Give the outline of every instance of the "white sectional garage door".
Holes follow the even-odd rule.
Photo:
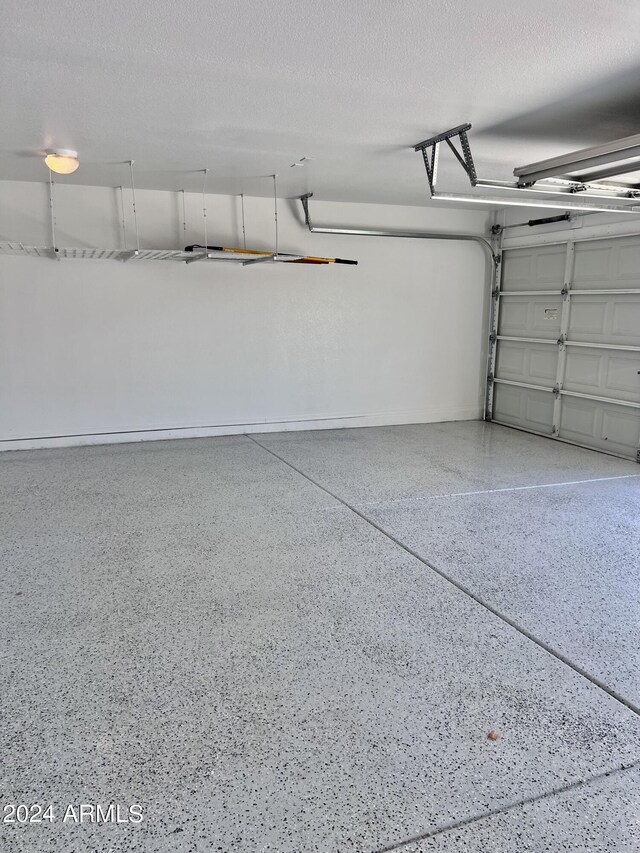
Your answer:
[[[639,459],[640,435],[640,236],[582,241],[503,250],[501,285],[495,296],[495,355],[490,379],[489,410],[491,420],[634,459]]]

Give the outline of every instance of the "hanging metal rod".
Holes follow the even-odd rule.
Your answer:
[[[126,252],[127,248],[126,230],[125,215],[124,199],[123,192],[123,188],[121,184],[118,189],[119,189],[119,193],[121,210],[121,220],[122,232],[123,248]]]
[[[54,259],[59,260],[56,237],[56,217],[55,206],[54,183],[51,170],[49,170],[49,196],[50,218],[51,234],[52,240],[51,255]]]
[[[488,254],[494,266],[499,263],[499,256],[495,254],[489,241],[482,236],[444,232],[406,231],[400,231],[365,229],[357,229],[336,227],[316,226],[312,224],[309,208],[309,199],[313,196],[312,192],[300,197],[306,225],[311,233],[340,234],[354,236],[387,237],[418,239],[469,241],[478,243]]]
[[[273,184],[274,215],[275,233],[275,247],[274,256],[277,257],[278,255],[278,217],[277,194],[277,174],[272,174]]]
[[[207,233],[207,220],[206,197],[206,185],[208,169],[206,168],[202,170],[203,174],[202,197],[203,222],[204,234],[204,244],[205,248],[208,244]]]
[[[243,248],[246,249],[246,237],[245,216],[244,197],[244,193],[240,193],[241,201],[242,226],[243,242]]]
[[[135,193],[135,188],[133,166],[135,162],[134,160],[128,161],[130,169],[130,174],[132,197],[132,205],[135,228],[136,242],[136,250],[140,252],[140,245],[137,215]]]

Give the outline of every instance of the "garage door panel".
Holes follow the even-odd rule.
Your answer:
[[[500,287],[495,358],[491,365],[495,380],[489,392],[492,419],[500,422],[635,459],[640,445],[640,352],[631,348],[640,347],[640,293],[618,291],[640,290],[640,236],[623,236],[513,249],[503,248],[503,275]],[[541,389],[561,388],[559,395]],[[565,287],[569,288],[565,301],[560,293]],[[550,343],[530,343],[531,338]]]
[[[640,345],[640,298],[629,296],[617,296],[614,302],[611,333],[614,340],[619,339],[621,343],[623,340],[632,345]]]
[[[576,243],[573,282],[573,287],[578,289],[640,288],[640,237],[629,237],[580,243]]]
[[[533,384],[538,384],[553,387],[555,381],[557,369],[557,351],[555,347],[540,345],[534,345],[534,348],[530,351],[528,364],[529,374]]]
[[[613,247],[609,244],[604,246],[600,241],[596,244],[576,245],[573,278],[573,286],[577,289],[600,289],[606,286],[613,265],[612,258]]]
[[[640,353],[610,351],[568,348],[563,389],[583,393],[626,400],[633,402],[640,402]]]
[[[577,441],[584,443],[589,441],[596,436],[598,415],[598,408],[593,402],[576,398],[564,397],[563,402],[560,429],[564,437],[572,437]]]
[[[627,453],[631,455],[636,452],[640,444],[640,419],[638,409],[625,407],[618,405],[607,405],[603,406],[602,417],[602,443],[603,449],[609,449],[613,446],[617,452]]]
[[[532,384],[541,385],[552,388],[555,382],[557,366],[557,351],[556,347],[543,344],[526,344],[504,340],[500,345],[496,362],[496,374],[502,378]]]
[[[554,398],[552,393],[502,384],[497,384],[494,393],[494,419],[501,422],[550,435],[552,431],[553,405]]]
[[[502,287],[503,291],[542,290],[555,289],[559,281],[563,280],[565,266],[566,250],[565,246],[553,246],[540,249],[522,249],[505,252],[503,268]]]
[[[562,304],[562,297],[528,297],[506,298],[502,300],[500,312],[499,334],[508,336],[525,337],[534,337],[552,340],[557,340],[560,333],[560,323]]]
[[[634,458],[640,443],[640,418],[638,409],[619,405],[586,400],[566,396],[563,400],[559,436],[576,443]]]
[[[588,340],[601,339],[605,334],[606,326],[611,324],[610,317],[608,322],[606,317],[609,305],[607,297],[588,297],[577,300],[574,296],[571,307],[571,321],[568,335],[568,339],[584,341]]]
[[[640,238],[635,238],[631,241],[621,243],[617,270],[616,281],[619,284],[623,282],[625,287],[640,287]]]
[[[613,294],[609,296],[573,295],[571,301],[571,312],[567,340],[574,341],[640,346],[640,296],[632,294]]]

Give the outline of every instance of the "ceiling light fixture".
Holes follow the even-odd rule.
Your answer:
[[[47,150],[46,155],[44,159],[45,163],[51,171],[61,174],[70,174],[76,171],[79,166],[78,156],[76,151],[65,149],[54,149],[52,150]]]

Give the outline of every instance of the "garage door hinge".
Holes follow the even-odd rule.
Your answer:
[[[497,299],[499,297],[500,291],[498,287],[497,287],[492,290],[492,295],[493,299]]]
[[[564,346],[566,342],[566,335],[563,334],[558,338],[557,343],[560,346]]]
[[[561,389],[559,385],[555,385],[552,390],[554,397],[559,397],[561,392]]]
[[[569,285],[565,285],[561,291],[561,294],[563,298],[567,297],[570,291]]]
[[[495,333],[491,333],[489,336],[489,340],[492,344],[496,342],[496,335]]]
[[[494,381],[494,375],[493,373],[489,373],[487,377],[487,382],[489,383],[493,383]]]

